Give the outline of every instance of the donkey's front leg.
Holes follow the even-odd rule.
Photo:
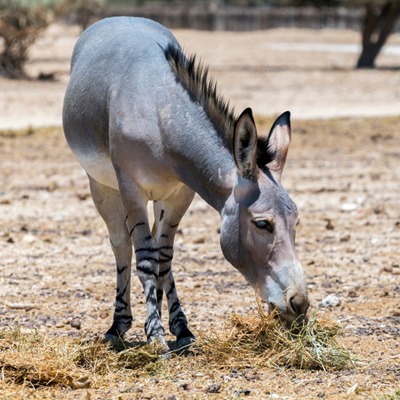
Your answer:
[[[178,189],[167,199],[154,203],[154,212],[155,220],[153,230],[153,236],[156,241],[156,246],[158,251],[159,267],[159,276],[157,284],[157,292],[158,308],[161,314],[161,309],[163,293],[165,291],[168,303],[169,319],[169,327],[172,334],[176,336],[177,340],[177,348],[185,347],[193,342],[195,338],[189,329],[187,319],[182,309],[178,296],[172,271],[173,247],[175,235],[180,221],[190,204],[195,193],[185,185]]]

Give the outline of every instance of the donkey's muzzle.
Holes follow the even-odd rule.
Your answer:
[[[296,317],[300,317],[303,316],[304,318],[308,310],[310,304],[309,303],[308,296],[300,293],[297,293],[297,294],[289,296],[288,295],[287,306],[288,313],[289,313]]]
[[[310,304],[306,293],[297,292],[295,293],[289,291],[286,296],[286,304],[276,305],[270,302],[269,307],[270,311],[277,310],[280,316],[284,321],[287,326],[290,327],[294,324],[298,324],[300,325],[305,321],[308,309]]]
[[[289,318],[285,318],[285,319],[289,329],[295,326],[300,327],[307,319],[307,312],[310,304],[307,295],[298,294],[298,295],[290,297],[288,300],[287,308],[288,310]]]

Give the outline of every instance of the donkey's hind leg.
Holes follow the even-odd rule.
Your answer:
[[[105,335],[105,339],[112,342],[122,337],[132,324],[132,318],[130,298],[132,250],[132,245],[128,231],[125,222],[120,198],[119,191],[103,185],[98,182],[89,176],[91,194],[95,205],[99,213],[107,225],[111,246],[115,256],[117,271],[117,282],[115,307],[112,325]]]
[[[177,292],[171,267],[173,255],[173,248],[174,238],[180,221],[193,199],[194,192],[184,185],[169,198],[161,201],[154,202],[154,220],[153,234],[158,252],[159,266],[159,275],[157,281],[157,306],[161,316],[161,310],[163,291],[165,291],[168,303],[169,319],[169,325],[171,333],[175,335],[177,339],[177,349],[189,344],[194,340],[194,336],[188,328],[188,321],[181,307]]]

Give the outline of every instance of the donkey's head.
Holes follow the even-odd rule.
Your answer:
[[[290,324],[294,321],[303,319],[309,306],[303,269],[295,251],[295,238],[298,215],[296,206],[280,183],[281,174],[284,166],[291,137],[289,111],[283,114],[274,122],[268,137],[258,137],[253,117],[250,109],[246,109],[236,121],[233,142],[233,153],[238,171],[236,184],[222,211],[221,245],[225,258],[242,273],[248,281],[268,304],[270,310],[276,308],[284,319]]]

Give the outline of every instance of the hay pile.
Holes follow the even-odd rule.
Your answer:
[[[345,348],[337,343],[336,338],[341,332],[340,326],[330,321],[317,320],[315,312],[302,327],[295,327],[289,330],[284,327],[276,314],[272,313],[266,316],[259,305],[259,317],[244,317],[234,314],[231,319],[231,327],[223,332],[213,335],[202,335],[197,346],[198,353],[206,358],[207,362],[239,368],[256,367],[283,367],[305,369],[340,370],[353,365],[355,360],[354,356]]]
[[[96,339],[77,340],[66,337],[51,337],[39,331],[22,333],[20,330],[0,331],[0,388],[15,385],[33,388],[61,387],[74,389],[106,387],[116,381],[141,377],[166,374],[170,377],[179,376],[184,371],[190,369],[208,371],[234,368],[238,369],[251,368],[286,367],[306,369],[340,370],[353,364],[353,356],[336,342],[335,338],[340,332],[340,328],[333,323],[317,321],[314,315],[298,332],[287,330],[273,314],[266,317],[261,311],[259,316],[249,317],[233,316],[230,325],[217,334],[211,335],[202,334],[192,349],[190,358],[174,353],[171,361],[158,355],[157,347],[148,345],[135,346],[118,351]]]
[[[24,385],[35,388],[44,387],[68,387],[74,389],[97,387],[113,381],[118,373],[125,370],[137,371],[141,374],[154,374],[165,361],[158,356],[156,347],[147,345],[127,348],[117,353],[111,349],[109,344],[104,343],[100,340],[79,340],[62,337],[50,337],[41,332],[37,331],[22,333],[19,329],[8,331],[0,331],[0,369],[2,373],[0,384],[9,385]]]
[[[17,329],[12,331],[0,331],[0,367],[3,372],[3,378],[6,382],[18,385],[28,383],[33,387],[52,385],[68,385],[67,376],[69,376],[69,371],[74,369],[69,358],[70,345],[57,340],[52,340],[36,331],[33,332],[28,335]]]

